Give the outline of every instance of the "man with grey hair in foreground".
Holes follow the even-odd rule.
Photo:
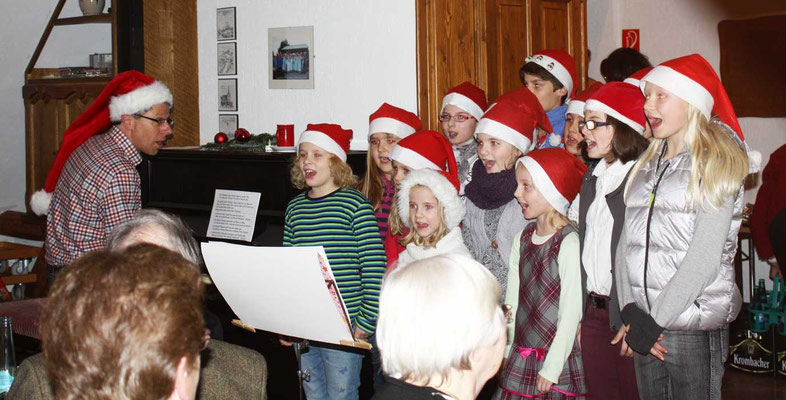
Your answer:
[[[454,255],[443,255],[416,261],[393,271],[385,280],[380,297],[380,307],[377,331],[377,339],[385,373],[390,377],[374,396],[374,400],[403,399],[475,399],[487,381],[499,370],[506,341],[505,314],[497,301],[502,290],[494,276],[481,264],[466,256]]]

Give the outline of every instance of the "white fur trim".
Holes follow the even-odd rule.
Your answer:
[[[35,214],[40,216],[48,214],[51,201],[52,197],[51,193],[46,192],[42,189],[37,191],[31,196],[30,201],[30,208]]]
[[[562,142],[562,136],[555,133],[551,133],[548,137],[549,143],[551,147],[558,147]]]
[[[148,109],[158,104],[164,103],[168,103],[170,108],[173,106],[173,97],[170,91],[166,85],[159,81],[154,81],[153,83],[136,89],[128,93],[119,96],[115,96],[111,98],[109,106],[111,120],[116,122],[121,120],[121,115],[131,115]]]
[[[529,151],[530,146],[532,142],[529,138],[522,133],[499,122],[488,118],[482,118],[475,129],[475,136],[482,133],[495,137],[512,145],[525,154]]]
[[[567,98],[570,98],[574,85],[573,80],[570,73],[560,62],[553,58],[546,55],[536,53],[532,56],[526,58],[525,62],[532,62],[539,65],[554,76],[555,78],[567,88]],[[553,62],[553,68],[549,68],[548,64]],[[543,57],[539,60],[534,57]]]
[[[310,130],[305,130],[300,136],[297,146],[298,150],[301,143],[311,143],[339,157],[341,160],[346,162],[347,154],[335,141],[323,132]]]
[[[440,112],[441,114],[447,105],[453,105],[464,110],[471,115],[477,120],[481,119],[485,111],[476,103],[468,97],[455,91],[444,96]]]
[[[633,129],[640,134],[643,134],[644,128],[642,125],[623,115],[614,109],[603,103],[595,99],[589,99],[586,103],[584,109],[586,111],[598,111],[607,114],[624,123]]]
[[[558,190],[544,169],[532,158],[528,156],[524,156],[517,160],[517,165],[520,164],[526,168],[532,177],[534,185],[547,201],[562,215],[567,215],[570,203]]]
[[[444,221],[448,229],[452,229],[458,226],[465,216],[466,211],[465,207],[454,186],[439,172],[427,169],[421,169],[410,172],[401,183],[397,193],[398,195],[397,205],[402,223],[411,229],[409,218],[409,201],[411,188],[417,185],[421,185],[429,188],[442,206],[444,214]]]
[[[396,145],[391,151],[390,158],[414,170],[425,169],[430,169],[440,171],[444,168],[438,166],[425,157],[411,149],[398,145]]]
[[[415,132],[414,128],[394,118],[383,117],[375,119],[370,123],[368,137],[376,133],[390,133],[402,139],[410,135]]]
[[[573,114],[578,115],[583,117],[584,113],[585,102],[578,100],[571,100],[568,104],[565,114]]]
[[[629,77],[625,79],[624,78],[623,82],[634,86],[635,87],[639,87],[641,82],[639,79],[631,78],[633,77]]]
[[[696,107],[700,110],[707,120],[711,120],[711,112],[714,105],[714,99],[708,90],[697,82],[677,71],[669,67],[659,65],[654,68],[642,78],[639,86],[643,93],[647,81],[650,82],[670,92]]]

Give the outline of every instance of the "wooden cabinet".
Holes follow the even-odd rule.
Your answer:
[[[439,129],[437,118],[443,95],[450,88],[467,80],[484,89],[490,101],[507,91],[521,87],[518,72],[525,57],[536,51],[551,48],[561,48],[571,53],[576,62],[579,89],[585,88],[587,71],[586,18],[586,0],[417,0],[418,112],[426,129]]]

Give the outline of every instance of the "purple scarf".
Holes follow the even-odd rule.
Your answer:
[[[515,178],[515,168],[508,169],[498,173],[488,173],[485,168],[482,162],[479,160],[473,164],[472,175],[472,180],[465,186],[465,195],[478,207],[485,210],[496,209],[506,204],[513,198],[517,185]]]

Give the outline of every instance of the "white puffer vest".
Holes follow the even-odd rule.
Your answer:
[[[686,149],[667,162],[663,161],[658,171],[658,156],[654,157],[633,177],[626,198],[625,233],[628,252],[626,258],[633,297],[638,307],[647,312],[680,266],[694,235],[696,214],[694,208],[686,208],[686,195],[692,164],[690,154]],[[733,261],[737,248],[737,236],[741,222],[743,188],[741,187],[735,201],[731,226],[725,243],[718,274],[689,308],[663,328],[670,330],[710,330],[722,327],[735,319],[741,306],[742,298],[736,285]],[[649,207],[652,193],[656,193],[653,205]],[[649,222],[649,243],[647,256],[647,244],[648,218]],[[645,269],[645,255],[648,261]]]

